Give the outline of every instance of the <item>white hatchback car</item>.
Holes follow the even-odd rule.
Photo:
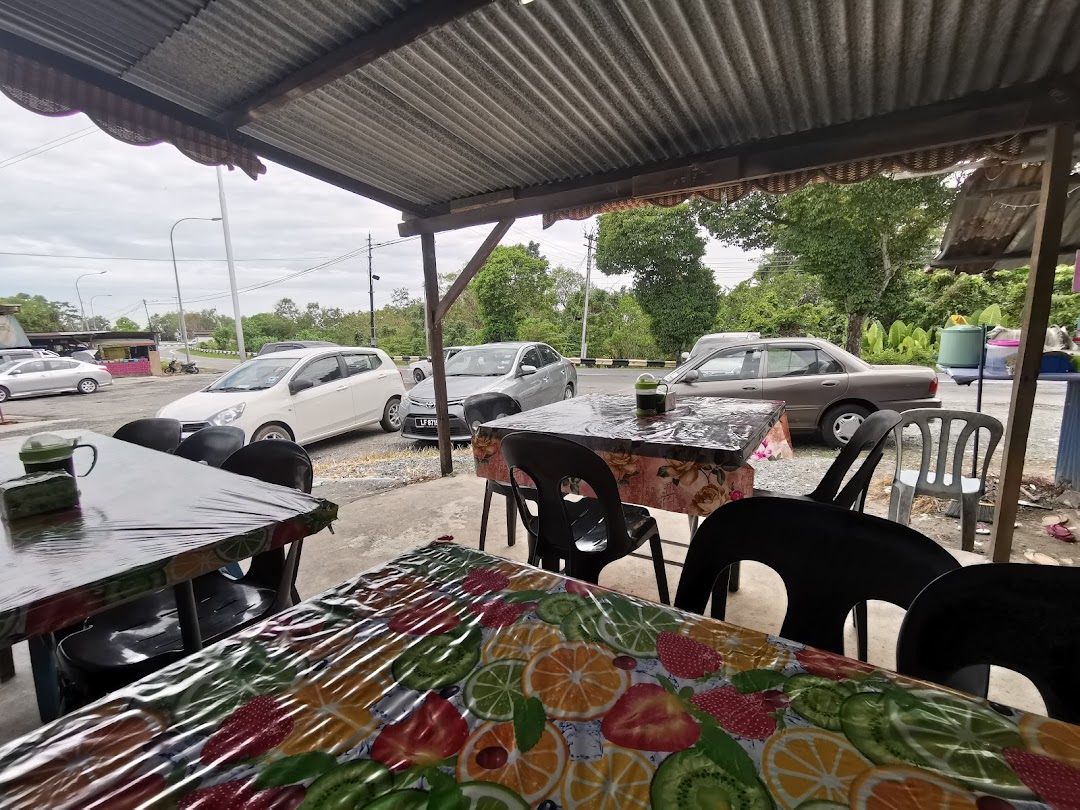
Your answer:
[[[250,442],[268,439],[290,439],[303,444],[326,438],[377,422],[388,432],[399,430],[401,423],[400,403],[405,391],[401,374],[387,354],[378,349],[336,347],[289,350],[253,358],[224,375],[203,390],[183,397],[161,409],[157,416],[179,419],[184,437],[208,425],[234,425],[244,430]]]

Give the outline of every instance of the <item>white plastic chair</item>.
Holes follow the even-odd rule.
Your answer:
[[[890,500],[889,518],[909,526],[914,496],[921,494],[959,501],[961,505],[961,545],[963,550],[973,551],[979,501],[984,493],[989,463],[1003,432],[1003,423],[991,416],[977,412],[935,409],[914,409],[903,412],[903,421],[895,428],[896,462]],[[921,463],[918,470],[903,467],[902,432],[909,425],[918,426],[922,439]],[[985,430],[989,435],[985,442],[980,441],[978,449],[981,465],[964,460],[968,447]],[[930,422],[940,421],[936,458],[931,468],[932,432]],[[963,475],[968,464],[979,474],[978,478]],[[953,424],[962,421],[964,426],[954,432]]]

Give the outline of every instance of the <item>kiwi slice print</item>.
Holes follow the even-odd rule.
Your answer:
[[[316,779],[309,788],[298,810],[338,810],[342,808],[365,807],[369,802],[392,788],[393,784],[393,777],[390,770],[379,763],[369,760],[357,760],[337,766]]]
[[[471,672],[479,661],[480,649],[477,645],[461,643],[461,639],[444,636],[434,636],[418,642],[401,654],[392,664],[392,672],[395,679],[405,687],[419,691],[437,689],[462,680]]]
[[[566,593],[556,593],[543,597],[538,604],[536,614],[541,620],[553,624],[560,624],[566,616],[575,610],[587,604],[587,600],[582,596]]]
[[[900,735],[892,726],[887,716],[884,694],[863,693],[851,696],[843,703],[840,714],[841,727],[844,734],[861,753],[877,765],[923,765],[922,760],[904,741]]]
[[[384,795],[372,802],[363,806],[365,810],[427,810],[430,795],[426,791],[415,789],[407,789],[394,791]]]
[[[670,755],[659,767],[650,786],[650,799],[655,810],[709,810],[720,807],[725,807],[731,810],[771,810],[773,804],[764,786],[758,781],[748,784],[735,778],[703,753],[690,749]]]
[[[798,674],[789,678],[784,687],[791,700],[791,708],[820,728],[836,731],[841,730],[840,710],[843,704],[852,694],[852,689],[847,684],[811,674]]]

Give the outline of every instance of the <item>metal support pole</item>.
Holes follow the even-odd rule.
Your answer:
[[[80,317],[83,331],[89,331],[88,329],[81,293],[79,289],[79,281],[83,278],[89,276],[103,274],[109,271],[96,271],[98,272],[86,273],[81,275],[76,278],[75,284],[80,310]]]
[[[148,320],[148,331],[153,332],[153,326],[151,317],[148,308],[147,303],[145,297],[142,301],[144,307],[144,311]]]
[[[590,287],[591,281],[591,272],[593,245],[595,237],[595,232],[586,232],[587,246],[587,268],[585,281],[584,302],[582,325],[581,345],[579,357],[581,360],[587,356],[587,325]]]
[[[442,320],[437,314],[439,303],[439,293],[434,234],[424,232],[421,236],[422,255],[425,287],[425,320],[427,327],[433,377],[441,473],[445,476],[453,473],[445,369],[445,360],[443,352]]]
[[[199,624],[196,603],[191,580],[187,580],[177,584],[173,588],[177,611],[178,622],[185,652],[190,653],[199,652],[202,648],[201,630]]]
[[[190,348],[188,342],[185,319],[182,303],[180,286],[174,241],[174,230],[182,222],[191,220],[212,221],[218,221],[222,218],[187,217],[176,221],[171,227],[169,238],[177,294],[179,317],[179,326],[187,363],[191,364]]]
[[[234,313],[234,324],[240,362],[247,360],[246,355],[234,262],[226,200],[221,167],[219,165],[216,169],[221,216],[233,309]]]
[[[994,562],[1009,562],[1031,419],[1051,303],[1072,162],[1074,124],[1056,125],[1048,130],[1047,157],[1043,163],[1041,187],[1021,332],[1021,345],[1019,349],[1006,430],[1001,473],[998,484],[994,519],[992,557]]]
[[[370,231],[367,240],[368,251],[369,291],[370,323],[370,347],[376,347],[376,333],[374,307],[373,281],[374,277],[373,272],[372,243]]]

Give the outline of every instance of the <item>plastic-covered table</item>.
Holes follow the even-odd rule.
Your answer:
[[[369,572],[0,749],[0,808],[32,808],[226,810],[459,808],[477,810],[615,810],[736,808],[1071,808],[1080,782],[1080,728],[941,689],[793,642],[639,600],[454,545],[434,545],[412,552]]]
[[[324,529],[336,517],[337,505],[315,497],[87,431],[61,430],[59,436],[78,436],[98,449],[98,462],[88,475],[77,480],[81,505],[75,509],[0,524],[0,646],[31,638],[35,661],[39,667],[51,658],[49,649],[40,649],[51,633],[112,606],[150,592],[176,587],[181,620],[194,610],[189,580],[228,564],[295,541]],[[18,451],[26,437],[0,440],[0,481],[24,474]],[[185,631],[185,643],[198,648],[198,621]],[[55,716],[55,706],[42,705],[43,714]],[[88,463],[76,453],[77,473]]]

